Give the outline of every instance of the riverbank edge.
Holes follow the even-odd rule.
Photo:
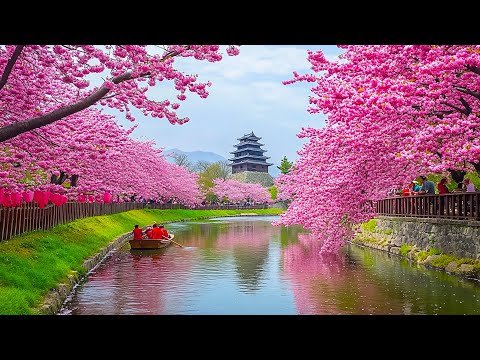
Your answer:
[[[441,251],[431,246],[425,248],[421,248],[416,245],[403,244],[399,246],[393,243],[392,235],[391,231],[378,229],[376,219],[373,219],[368,222],[361,225],[358,230],[354,238],[350,243],[358,246],[370,248],[386,252],[392,255],[406,259],[415,264],[424,266],[427,268],[445,272],[452,275],[471,280],[480,281],[480,261],[472,258],[461,258],[452,254]]]
[[[85,259],[82,265],[86,272],[82,277],[77,271],[71,271],[71,274],[67,275],[67,281],[58,284],[55,288],[51,289],[45,297],[43,302],[37,308],[39,315],[55,315],[62,310],[64,305],[75,293],[77,287],[86,281],[94,269],[107,259],[111,252],[124,246],[128,240],[132,237],[131,232],[127,232],[112,241],[106,246],[100,249],[98,253]],[[162,221],[163,224],[210,219],[221,217],[256,216],[278,216],[283,210],[277,209],[280,213],[266,214],[257,214],[253,212],[227,215],[209,216],[190,218],[168,221]]]

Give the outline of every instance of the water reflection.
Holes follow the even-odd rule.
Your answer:
[[[64,314],[448,314],[479,313],[480,288],[477,284],[462,280],[443,273],[415,266],[381,252],[350,246],[337,255],[319,256],[320,243],[298,226],[276,227],[271,225],[272,217],[251,218],[222,218],[215,221],[169,224],[166,229],[176,234],[175,240],[183,244],[184,248],[172,246],[165,249],[149,251],[130,251],[128,246],[117,251],[95,271],[64,310]]]
[[[430,270],[385,253],[352,245],[346,247],[342,253],[335,255],[319,255],[320,243],[309,235],[298,235],[299,242],[284,249],[283,260],[285,272],[291,281],[298,314],[475,314],[480,313],[480,291],[479,284],[463,280],[439,271]]]
[[[347,248],[347,254],[361,264],[368,282],[376,284],[380,292],[379,298],[387,299],[391,303],[399,304],[394,313],[399,314],[480,314],[480,283],[459,278],[440,271],[429,269],[423,266],[414,264],[406,260],[376,251],[364,249],[354,246]]]

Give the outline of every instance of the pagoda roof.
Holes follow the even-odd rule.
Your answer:
[[[229,153],[233,154],[245,151],[251,150],[261,152],[267,152],[267,150],[264,150],[260,148],[252,147],[246,147],[244,148],[235,150],[235,151]]]
[[[256,139],[257,140],[261,139],[261,137],[257,137],[253,132],[253,130],[250,134],[246,134],[240,138],[237,138],[237,140],[241,140],[240,141],[248,138],[252,139]]]
[[[271,158],[267,156],[249,155],[243,155],[241,156],[240,156],[228,159],[229,160],[231,161],[246,158],[253,158],[253,160],[258,159],[266,159]]]
[[[259,143],[255,141],[244,141],[239,143],[233,146],[237,147],[243,145],[251,145],[262,146],[266,144]]]
[[[273,163],[269,163],[260,161],[258,161],[247,159],[248,160],[243,160],[239,162],[236,163],[228,164],[228,166],[233,166],[250,163],[250,164],[254,164],[265,165],[269,166],[273,165]]]

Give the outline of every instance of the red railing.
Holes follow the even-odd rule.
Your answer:
[[[60,224],[63,224],[81,218],[118,213],[132,210],[149,208],[158,209],[183,209],[188,208],[181,204],[157,203],[151,204],[139,202],[109,203],[90,203],[68,202],[59,207],[50,204],[41,210],[36,203],[25,203],[21,206],[15,207],[6,207],[0,206],[0,241],[8,240],[14,236],[26,232],[36,230],[46,230]],[[200,210],[225,209],[258,209],[267,208],[267,205],[250,205],[246,206],[236,205],[210,205],[192,208]]]
[[[472,193],[459,192],[453,193],[437,195],[425,195],[399,196],[391,197],[378,201],[376,205],[376,211],[378,215],[406,217],[441,218],[463,220],[480,220],[480,192]]]

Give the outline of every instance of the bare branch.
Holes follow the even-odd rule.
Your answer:
[[[65,45],[61,45],[61,46],[73,51],[77,51],[82,52],[85,54],[87,54],[83,49],[79,48],[69,47],[71,46]]]
[[[471,114],[472,113],[472,109],[468,102],[462,98],[459,99],[464,106],[465,108],[466,114],[467,116]]]
[[[467,111],[456,106],[446,102],[441,102],[441,104],[448,106],[458,111],[459,112],[464,114],[468,116],[468,115]]]
[[[477,74],[478,75],[480,75],[480,67],[475,66],[471,65],[466,65],[467,70],[468,70]]]
[[[9,75],[10,75],[13,68],[25,45],[18,45],[15,49],[13,53],[11,58],[8,61],[1,78],[0,81],[0,90],[6,85]]]
[[[480,92],[478,91],[474,91],[464,88],[465,87],[454,86],[455,89],[463,93],[471,95],[480,100]]]
[[[105,96],[101,99],[103,100],[114,97],[119,94],[117,93],[112,94],[107,96]]]
[[[36,131],[34,130],[32,130],[32,132],[41,138],[53,145],[56,146],[60,147],[61,146],[57,144],[48,139]]]
[[[445,115],[449,115],[455,112],[454,110],[450,110],[438,111],[433,110],[431,113],[432,115],[436,116],[440,119],[442,120],[443,119]]]

